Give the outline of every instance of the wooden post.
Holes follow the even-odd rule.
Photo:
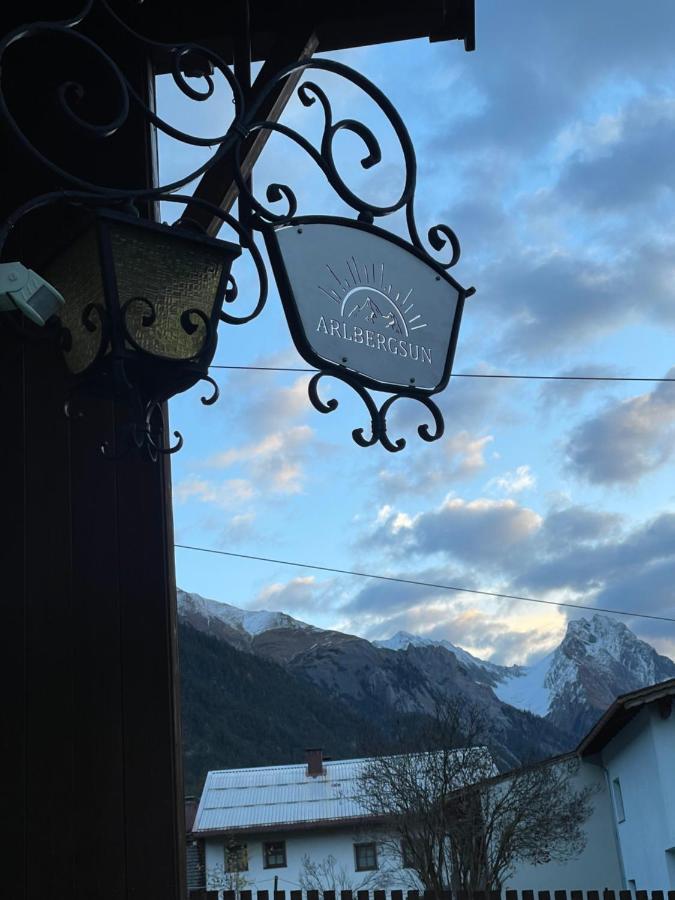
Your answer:
[[[83,394],[76,403],[85,417],[68,420],[63,411],[71,386],[59,348],[41,333],[25,340],[9,329],[6,316],[0,316],[0,428],[0,495],[2,503],[3,588],[1,592],[3,684],[10,696],[3,703],[3,744],[12,766],[4,800],[2,845],[14,863],[4,873],[3,892],[14,900],[61,897],[71,900],[183,900],[187,895],[176,650],[176,608],[169,466],[133,454],[118,463],[102,458],[100,442],[119,443],[127,430],[129,411],[110,397]],[[49,157],[51,141],[61,152],[67,143],[69,167],[93,182],[151,185],[154,177],[153,142],[146,122],[133,104],[127,123],[110,145],[51,129],[41,136],[41,150]],[[39,79],[60,78],[65,56],[77,52],[76,42],[55,37],[44,44],[28,79],[7,70],[13,108],[30,110],[36,121],[51,114],[56,89]],[[8,144],[3,133],[8,172],[0,199],[0,221],[28,198],[64,185],[36,166],[20,147]],[[61,231],[81,213],[56,206],[16,228],[8,247],[9,257],[36,267]],[[116,58],[139,96],[153,104],[149,63],[132,44],[114,45],[119,35],[90,33]],[[80,62],[86,90],[96,92],[101,66],[91,53]],[[17,10],[4,7],[0,15],[0,34],[15,26]]]

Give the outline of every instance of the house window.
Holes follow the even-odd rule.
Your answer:
[[[234,843],[224,845],[224,866],[226,872],[239,872],[248,870],[248,852],[246,844]]]
[[[287,863],[286,858],[286,846],[284,841],[275,841],[273,842],[267,842],[263,844],[263,856],[264,868],[275,868],[286,867]]]
[[[625,820],[625,815],[623,799],[620,781],[618,777],[613,780],[613,789],[615,806],[617,821],[620,823]]]
[[[375,870],[378,868],[376,843],[372,842],[367,843],[360,843],[354,844],[355,860],[355,867],[356,871],[364,871]]]

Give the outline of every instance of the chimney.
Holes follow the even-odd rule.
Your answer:
[[[307,777],[318,777],[326,773],[323,766],[323,752],[321,748],[312,748],[305,751],[307,766]]]

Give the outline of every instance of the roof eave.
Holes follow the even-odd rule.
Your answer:
[[[576,752],[581,756],[587,756],[597,754],[626,725],[634,718],[643,706],[670,696],[675,696],[675,678],[619,696],[578,745]]]
[[[267,833],[289,832],[302,832],[310,830],[330,829],[337,827],[351,827],[360,828],[387,824],[387,816],[361,816],[331,819],[327,819],[305,822],[287,822],[259,825],[252,825],[206,829],[194,829],[192,833],[195,838],[202,838],[235,834],[243,836]]]

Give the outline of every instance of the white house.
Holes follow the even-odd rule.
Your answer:
[[[612,825],[617,841],[623,887],[642,889],[675,889],[675,717],[673,710],[675,699],[675,678],[619,697],[581,743],[577,751],[588,769],[595,767],[604,777],[612,799]]]
[[[314,888],[322,890],[367,889],[407,890],[421,887],[412,869],[408,868],[398,843],[387,836],[383,819],[370,814],[360,800],[360,777],[372,759],[324,760],[320,750],[308,750],[306,764],[214,771],[208,774],[192,831],[194,837],[203,838],[207,889],[292,890]],[[484,748],[472,748],[483,772],[496,773],[492,759]]]
[[[566,864],[549,864],[537,867],[520,865],[506,887],[518,889],[604,889],[663,890],[675,888],[675,717],[672,713],[675,694],[675,678],[668,681],[620,696],[581,742],[575,753],[581,760],[576,786],[595,784],[594,811],[586,826],[587,846],[580,857]]]
[[[318,878],[329,883],[332,879],[338,888],[357,889],[366,885],[373,886],[381,863],[378,853],[377,835],[382,823],[367,813],[358,800],[358,778],[367,760],[324,761],[321,750],[309,750],[306,764],[223,770],[208,773],[193,828],[193,834],[204,839],[206,879],[206,889],[240,889],[273,890],[276,883],[279,891],[299,889],[307,872],[306,860],[320,869]],[[403,871],[389,886],[393,888],[411,887]]]

